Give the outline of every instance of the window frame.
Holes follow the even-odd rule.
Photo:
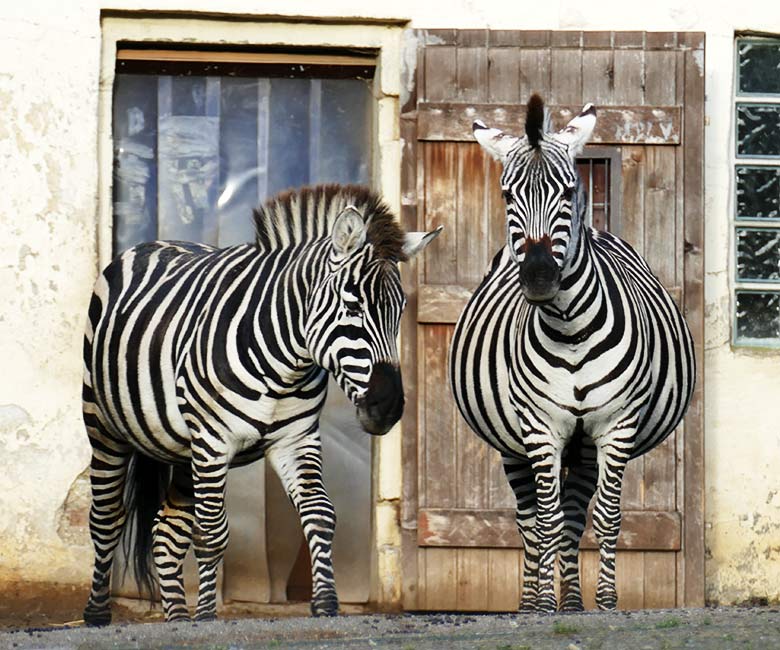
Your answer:
[[[622,154],[620,146],[588,145],[576,157],[576,161],[604,160],[608,161],[609,178],[607,195],[609,199],[609,225],[608,232],[616,236],[621,237],[622,181]],[[590,215],[590,225],[592,225],[592,215]],[[589,195],[589,205],[591,200]]]
[[[763,350],[780,350],[780,333],[773,339],[742,337],[738,336],[737,300],[739,294],[773,294],[780,297],[780,280],[748,279],[738,277],[738,233],[742,230],[754,230],[775,231],[780,235],[780,215],[776,218],[750,218],[737,215],[738,197],[738,168],[775,168],[780,174],[780,156],[754,155],[739,154],[738,149],[738,106],[743,105],[770,105],[780,107],[780,93],[774,94],[740,92],[740,45],[746,43],[761,43],[774,42],[780,46],[780,34],[760,37],[735,33],[733,51],[734,76],[731,111],[733,132],[731,158],[731,174],[733,190],[729,202],[732,245],[731,254],[733,261],[730,271],[730,280],[732,287],[731,326],[731,345],[736,348],[755,348]]]

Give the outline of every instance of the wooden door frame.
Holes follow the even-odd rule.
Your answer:
[[[677,193],[678,204],[681,208],[683,241],[677,243],[683,256],[684,314],[694,339],[697,380],[691,404],[684,421],[684,435],[677,438],[677,455],[683,462],[678,464],[676,507],[681,514],[680,551],[677,555],[677,606],[704,606],[704,326],[704,120],[704,34],[691,32],[517,32],[505,30],[430,30],[418,33],[417,66],[412,76],[411,93],[401,110],[400,131],[402,146],[401,171],[401,223],[406,230],[422,230],[423,223],[421,199],[424,195],[422,160],[418,153],[418,139],[424,130],[430,137],[431,130],[441,129],[438,139],[447,140],[448,120],[471,120],[470,114],[445,114],[431,123],[431,111],[419,112],[417,88],[424,83],[423,51],[428,41],[461,45],[486,45],[506,43],[508,39],[525,39],[533,44],[555,44],[556,40],[578,41],[581,48],[612,46],[628,43],[627,47],[652,46],[682,51],[681,63],[684,82],[678,86],[676,104],[681,107],[679,117],[671,116],[682,142],[682,155],[676,157],[683,190]],[[402,603],[405,609],[417,609],[418,565],[418,351],[419,261],[403,269],[403,280],[408,292],[409,301],[401,326],[401,361],[406,384],[407,403],[402,422],[402,456],[403,476],[401,498]],[[520,123],[523,107],[503,105],[491,126],[506,120],[510,129]],[[609,119],[609,107],[602,112]]]

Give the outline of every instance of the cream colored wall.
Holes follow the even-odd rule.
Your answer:
[[[714,601],[735,602],[754,597],[780,598],[780,489],[774,468],[780,465],[780,399],[780,359],[777,354],[736,351],[730,347],[731,208],[732,58],[734,30],[751,28],[780,33],[780,14],[774,1],[733,3],[696,0],[684,4],[671,0],[643,4],[641,13],[634,3],[569,1],[506,3],[500,0],[397,1],[391,5],[345,0],[320,1],[196,0],[88,0],[66,4],[56,0],[0,4],[0,157],[0,360],[0,445],[2,449],[0,528],[0,584],[14,580],[70,582],[87,586],[91,558],[84,529],[86,495],[83,474],[89,455],[79,415],[81,333],[89,294],[100,260],[108,259],[107,229],[96,224],[106,219],[106,186],[99,186],[98,152],[107,142],[98,138],[101,55],[100,8],[223,12],[227,13],[410,19],[413,27],[564,29],[694,30],[707,32],[706,67],[706,448],[707,596]],[[400,496],[400,447],[397,429],[381,442],[377,481],[378,597],[385,602],[399,599],[398,501]],[[396,115],[401,59],[390,26],[363,26],[345,39],[376,38],[390,48],[381,73],[391,88],[381,110]],[[399,147],[395,127],[380,131],[380,151],[385,158],[380,184],[397,208]],[[322,41],[324,34],[345,34],[331,26],[281,24],[272,31],[278,42]],[[216,40],[233,41],[239,29],[251,43],[269,34],[266,27],[227,22]],[[188,23],[174,39],[203,39],[200,23]],[[102,91],[108,91],[109,75],[104,77]]]

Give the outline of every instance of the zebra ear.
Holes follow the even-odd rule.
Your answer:
[[[366,239],[367,225],[364,221],[362,214],[353,206],[347,206],[337,217],[332,229],[331,238],[334,250],[339,257],[346,257],[363,246]]]
[[[572,119],[566,127],[553,136],[561,143],[568,145],[569,153],[572,159],[582,151],[585,145],[592,135],[596,121],[596,110],[592,103],[587,103],[577,116]]]
[[[412,232],[406,233],[403,251],[407,258],[411,259],[424,249],[432,241],[441,233],[444,227],[440,225],[434,230],[430,232]]]
[[[472,129],[475,138],[482,147],[495,159],[503,163],[506,159],[508,154],[518,143],[520,139],[497,129],[488,127],[482,122],[478,120],[473,123]]]

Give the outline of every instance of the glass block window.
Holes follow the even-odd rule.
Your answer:
[[[735,344],[757,347],[780,347],[780,38],[736,38],[736,76],[734,105],[735,133],[734,200],[735,258],[734,275],[735,285],[733,339]]]

